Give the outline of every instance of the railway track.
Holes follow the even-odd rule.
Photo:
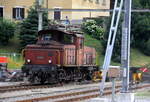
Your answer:
[[[48,102],[71,102],[81,100],[83,100],[96,97],[99,96],[99,88],[95,88],[97,89],[92,89],[88,90],[90,89],[78,91],[72,92],[74,91],[67,93],[66,93],[55,95],[45,97],[35,98],[26,100],[16,101],[19,102],[35,102],[48,100]],[[111,94],[111,87],[106,87],[105,89],[106,93],[105,91],[104,95],[108,95]],[[119,92],[120,89],[118,89],[122,86],[119,85],[115,87],[117,88],[116,92]]]
[[[15,91],[25,90],[36,89],[49,88],[57,87],[65,85],[66,84],[52,84],[38,85],[24,84],[21,84],[19,85],[4,86],[0,86],[0,93],[8,92]],[[90,81],[86,83],[77,83],[80,85],[85,84],[89,84],[93,83],[93,82]],[[94,84],[95,83],[96,83],[95,81]]]
[[[16,101],[19,102],[75,102],[85,100],[92,98],[94,98],[100,96],[99,91],[99,89],[89,89],[91,90],[87,90],[81,91],[73,92],[61,94],[49,96],[36,98],[24,100]],[[133,90],[145,88],[150,87],[150,84],[145,85],[139,86],[132,88],[132,90]],[[105,91],[103,95],[110,95],[111,93],[111,87],[107,87],[106,86]],[[116,86],[116,91],[115,89],[116,94],[118,92],[120,92],[120,87],[122,86]]]
[[[54,87],[63,86],[59,84],[54,84],[56,85],[19,85],[5,86],[1,86],[0,89],[0,93],[8,92],[15,91],[25,90],[36,89],[46,88],[50,88]]]

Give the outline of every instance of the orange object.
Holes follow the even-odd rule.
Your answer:
[[[8,61],[7,57],[0,57],[0,63],[8,63]]]
[[[142,73],[138,73],[137,76],[138,80],[141,81],[142,81]]]

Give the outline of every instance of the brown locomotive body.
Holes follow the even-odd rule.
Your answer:
[[[95,62],[96,54],[96,53],[95,49],[90,47],[84,46],[84,37],[81,33],[66,31],[60,30],[56,28],[52,28],[48,30],[42,30],[38,32],[39,37],[37,43],[33,45],[27,45],[25,48],[24,53],[25,59],[25,63],[22,69],[22,70],[29,79],[28,80],[32,83],[38,82],[43,83],[47,83],[45,82],[52,83],[66,81],[74,81],[87,80],[91,80],[92,76],[92,73],[96,70],[97,70]]]

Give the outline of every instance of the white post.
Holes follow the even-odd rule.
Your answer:
[[[40,10],[43,3],[43,0],[37,0],[37,4],[38,16],[38,31],[42,30],[43,19],[42,15],[43,16],[42,10],[41,12]]]
[[[38,31],[42,30],[43,19],[42,16],[42,12],[39,11],[38,14]]]

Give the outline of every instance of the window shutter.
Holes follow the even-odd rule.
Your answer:
[[[25,9],[23,8],[21,8],[21,18],[24,19],[24,13]]]
[[[0,8],[0,17],[3,17],[3,8]]]
[[[13,13],[12,11],[13,15],[13,18],[16,18],[16,10],[17,9],[13,8]]]

